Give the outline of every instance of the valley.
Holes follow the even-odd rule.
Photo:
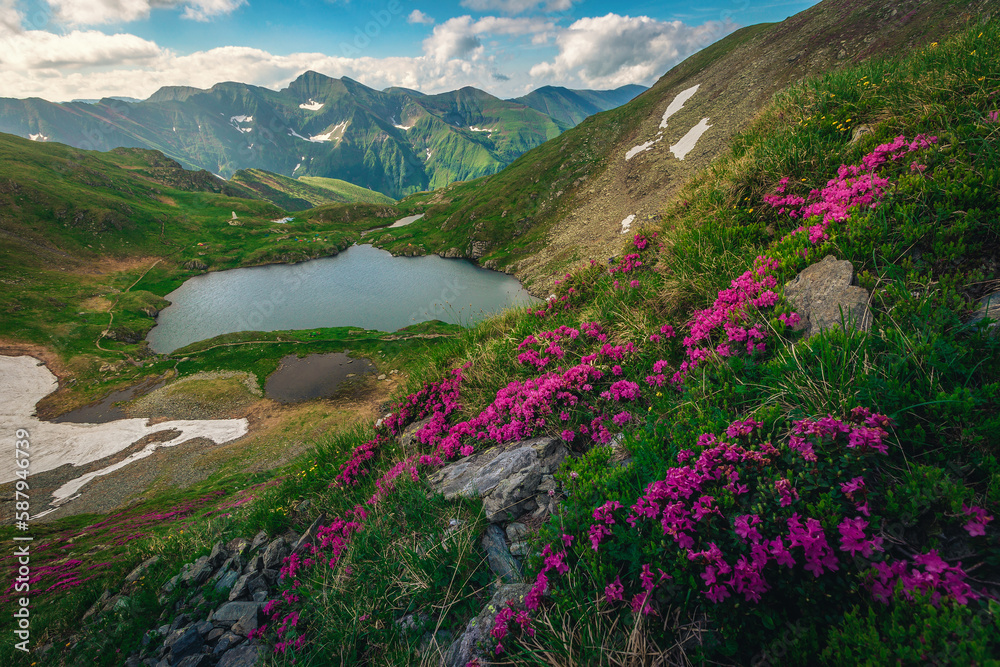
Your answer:
[[[52,103],[0,99],[0,120],[30,118],[0,137],[0,364],[5,429],[32,428],[32,655],[0,644],[3,664],[241,667],[252,665],[691,665],[994,664],[1000,652],[1000,340],[995,313],[1000,285],[999,18],[993,3],[976,0],[824,0],[781,22],[744,26],[666,71],[651,88],[599,92],[547,86],[510,101],[470,88],[432,96],[306,72],[281,91],[227,82],[205,90],[171,86],[140,102]],[[14,517],[16,477],[6,476],[1,507]],[[273,150],[246,149],[269,132]],[[101,145],[80,146],[108,122]],[[14,525],[0,525],[3,540],[20,534]],[[186,143],[200,122],[206,141]],[[66,445],[42,454],[47,439]]]

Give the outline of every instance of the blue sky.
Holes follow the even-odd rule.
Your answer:
[[[412,0],[293,0],[285,3],[260,0],[0,0],[0,95],[18,97],[36,96],[56,100],[120,95],[146,97],[162,85],[208,86],[229,79],[278,89],[309,68],[334,76],[349,76],[378,89],[397,84],[433,93],[472,84],[500,96],[515,96],[545,84],[582,88],[610,88],[629,83],[651,84],[677,62],[741,26],[784,19],[816,3],[809,0],[717,0],[713,2],[569,0],[466,0],[443,2]]]

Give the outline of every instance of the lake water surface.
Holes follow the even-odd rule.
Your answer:
[[[166,296],[172,304],[162,311],[147,338],[153,351],[164,354],[197,341],[232,332],[286,330],[349,326],[390,332],[417,323],[434,319],[464,326],[511,307],[537,302],[514,277],[484,269],[465,260],[434,257],[397,257],[367,244],[350,247],[337,256],[290,265],[272,265],[215,272],[194,277]]]

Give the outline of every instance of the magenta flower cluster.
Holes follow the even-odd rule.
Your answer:
[[[875,209],[883,197],[889,184],[889,179],[877,173],[878,169],[889,163],[898,161],[908,154],[927,148],[937,143],[938,138],[921,134],[909,142],[904,136],[900,136],[890,143],[880,145],[871,153],[863,157],[860,165],[842,165],[838,170],[837,177],[830,180],[822,190],[812,189],[806,197],[786,193],[791,180],[786,177],[781,180],[775,194],[765,195],[764,201],[781,213],[807,222],[790,234],[807,233],[810,243],[816,244],[829,238],[827,230],[832,223],[847,220],[853,207]]]

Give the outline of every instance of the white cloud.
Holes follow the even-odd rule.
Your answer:
[[[58,35],[44,31],[24,31],[6,38],[4,48],[5,54],[2,58],[2,69],[23,70],[78,69],[88,67],[101,67],[113,65],[126,65],[147,64],[163,55],[164,51],[155,43],[131,34],[118,34],[110,35],[97,31],[80,31],[76,30],[64,35]]]
[[[206,21],[213,17],[230,13],[242,5],[246,4],[247,0],[49,0],[49,5],[53,11],[55,20],[60,23],[76,26],[130,22],[148,18],[153,9],[183,9],[182,17],[191,20]]]
[[[23,16],[21,12],[16,9],[17,0],[0,0],[0,36],[17,33],[22,31],[22,24]]]
[[[463,0],[459,3],[464,7],[479,12],[490,12],[495,11],[511,15],[534,10],[540,7],[545,11],[552,12],[559,12],[569,10],[574,3],[581,0]]]
[[[420,10],[415,9],[407,16],[407,22],[411,24],[433,24],[436,20]]]
[[[530,75],[537,79],[565,81],[574,78],[587,87],[610,88],[632,83],[651,83],[679,61],[736,29],[736,24],[711,21],[699,26],[689,26],[679,21],[665,22],[644,16],[632,17],[610,13],[606,16],[580,19],[555,37],[560,51],[554,60],[537,64],[530,69]]]
[[[423,41],[424,53],[440,63],[449,60],[459,58],[475,59],[481,56],[484,50],[480,37],[487,35],[505,35],[510,36],[543,35],[555,29],[555,24],[548,20],[537,18],[511,18],[488,16],[475,21],[467,15],[453,18],[435,27],[432,35]]]

